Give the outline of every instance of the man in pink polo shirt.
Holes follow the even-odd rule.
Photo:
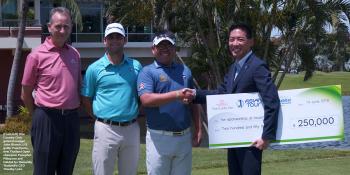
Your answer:
[[[50,15],[50,20],[48,24],[48,29],[51,35],[46,38],[45,42],[31,52],[27,58],[22,81],[22,99],[32,116],[32,123],[31,138],[33,149],[34,175],[54,175],[55,173],[65,175],[69,175],[73,173],[74,166],[77,155],[79,151],[80,142],[79,131],[79,119],[77,109],[80,105],[79,91],[81,82],[81,77],[80,56],[77,50],[66,43],[72,28],[71,16],[69,10],[60,6],[51,10]]]

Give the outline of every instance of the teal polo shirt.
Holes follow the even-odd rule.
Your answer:
[[[93,111],[94,115],[98,117],[98,118],[107,119],[120,122],[129,121],[138,116],[138,112],[137,78],[138,74],[142,68],[141,64],[137,60],[129,58],[124,55],[121,63],[117,65],[113,65],[108,59],[106,53],[104,56],[90,65],[86,71],[81,91],[82,96],[90,97],[92,101]]]

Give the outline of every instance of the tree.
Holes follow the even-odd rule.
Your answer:
[[[63,4],[61,5],[69,9],[71,13],[72,17],[74,23],[77,24],[78,28],[77,30],[80,31],[82,31],[83,27],[82,20],[82,15],[81,15],[79,7],[75,0],[54,0],[57,1],[59,3]]]
[[[28,1],[26,0],[21,0],[21,10],[19,14],[19,26],[17,39],[17,43],[14,57],[11,69],[8,86],[7,95],[7,118],[14,116],[15,112],[14,96],[15,92],[15,88],[18,76],[19,68],[20,61],[22,56],[22,50],[24,37],[26,18],[28,10]]]
[[[120,12],[125,15],[121,19],[131,18],[131,14],[126,13],[132,9],[139,9],[136,4],[143,4],[144,8],[141,14],[147,14],[141,19],[152,20],[153,26],[155,30],[166,28],[171,30],[177,34],[181,45],[185,45],[191,47],[192,51],[192,57],[186,61],[190,66],[196,77],[203,77],[207,81],[201,85],[209,89],[214,88],[222,82],[223,76],[232,60],[227,51],[227,42],[228,28],[232,23],[243,22],[249,23],[255,31],[255,44],[254,49],[255,53],[266,61],[274,72],[273,77],[278,87],[282,82],[284,77],[289,70],[292,63],[299,59],[303,63],[301,69],[306,71],[305,80],[310,78],[315,68],[314,61],[314,56],[320,53],[323,41],[328,36],[325,27],[328,23],[340,32],[339,24],[344,22],[343,18],[349,19],[350,8],[349,1],[337,0],[328,0],[324,1],[314,0],[299,0],[295,1],[277,0],[197,0],[193,1],[177,0],[137,0],[137,2],[118,1]],[[345,43],[339,40],[333,50],[339,55],[346,51]],[[282,34],[276,43],[271,41],[271,34],[273,29],[278,29]],[[278,77],[280,69],[284,72]],[[340,65],[342,60],[338,60]]]
[[[280,7],[281,10],[284,14],[281,21],[275,24],[282,32],[281,40],[283,49],[280,49],[285,53],[282,53],[283,72],[278,81],[276,86],[280,86],[286,73],[289,71],[291,63],[294,60],[300,58],[304,64],[303,63],[303,68],[306,72],[304,79],[306,81],[311,77],[315,67],[313,59],[320,51],[322,41],[328,37],[325,27],[328,24],[336,28],[335,21],[341,22],[341,14],[345,13],[347,18],[349,18],[350,3],[345,1],[317,1],[319,0],[305,1],[300,0],[295,2],[289,1],[281,2]],[[304,50],[308,48],[308,52]],[[283,22],[287,20],[287,23]]]
[[[107,20],[107,23],[118,22],[122,23],[124,26],[135,25],[149,25],[153,17],[151,5],[149,1],[139,0],[130,1],[126,0],[114,1],[115,0],[110,0],[105,2],[108,7],[107,8],[105,16]]]
[[[346,60],[345,59],[347,54],[346,53],[346,49],[348,44],[349,36],[350,36],[347,28],[344,24],[340,23],[337,23],[333,26],[336,26],[335,31],[334,33],[330,34],[329,38],[330,37],[334,38],[333,39],[332,45],[329,46],[332,48],[328,48],[332,51],[329,53],[331,59],[335,60],[336,65],[336,69],[340,71],[344,71],[344,64]]]

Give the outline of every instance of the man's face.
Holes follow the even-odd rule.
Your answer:
[[[51,34],[53,42],[57,44],[62,45],[66,42],[69,37],[70,33],[71,35],[72,25],[71,20],[68,14],[56,12],[53,16],[52,15],[51,21],[48,25],[48,29]]]
[[[252,46],[253,46],[253,40],[246,37],[246,32],[238,28],[231,31],[229,37],[229,50],[234,59],[240,60],[241,59],[250,51]]]
[[[162,41],[157,45],[152,47],[152,52],[156,58],[158,62],[168,65],[171,64],[176,54],[176,47],[168,41],[164,40],[166,41]]]
[[[123,52],[124,45],[126,44],[126,40],[124,36],[118,33],[112,33],[108,35],[104,38],[104,43],[109,53],[114,53]]]

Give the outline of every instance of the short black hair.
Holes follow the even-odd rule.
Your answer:
[[[236,29],[240,29],[242,30],[246,33],[246,37],[249,39],[252,39],[253,38],[253,34],[252,29],[248,24],[243,23],[240,23],[236,24],[232,24],[229,29],[229,35],[231,32],[232,31]]]

